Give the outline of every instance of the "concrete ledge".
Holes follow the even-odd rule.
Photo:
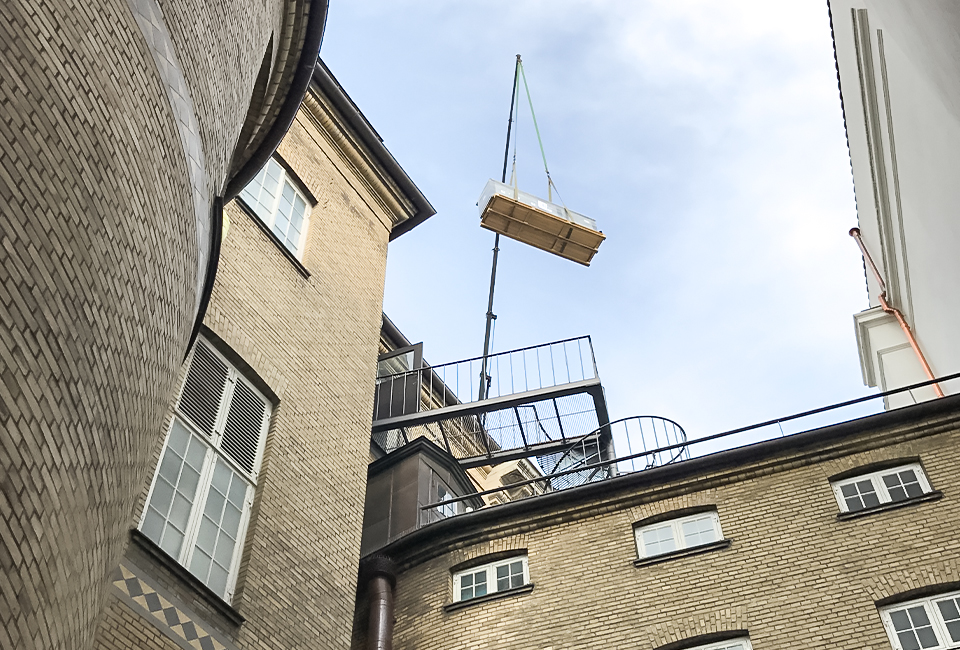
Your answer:
[[[858,518],[914,505],[921,503],[940,500],[943,496],[943,492],[938,490],[920,496],[900,501],[882,504],[878,506],[852,512],[844,512],[837,515],[838,521],[844,521]]]
[[[130,541],[135,544],[155,561],[176,577],[196,595],[234,626],[239,627],[246,619],[240,613],[203,583],[178,562],[137,529],[130,529]]]
[[[443,608],[444,612],[451,612],[488,602],[529,593],[534,589],[534,584],[530,583],[523,586],[503,591],[496,592],[479,597],[447,604]]]
[[[729,547],[732,543],[732,539],[723,539],[712,543],[679,550],[651,557],[638,559],[633,562],[635,567],[640,567],[652,565],[677,559],[701,554],[717,550],[721,550]]]

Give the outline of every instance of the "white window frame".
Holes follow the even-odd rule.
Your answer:
[[[882,478],[886,476],[908,470],[914,471],[918,483],[923,491],[923,495],[929,494],[932,490],[924,471],[919,463],[915,462],[861,474],[840,480],[831,483],[834,494],[842,513],[855,512],[862,512],[870,509],[870,507],[853,510],[849,509],[842,491],[843,487],[866,480],[870,481],[880,503],[877,507],[887,504],[904,502],[916,497],[911,497],[894,501]]]
[[[634,531],[636,544],[639,558],[644,559],[658,557],[691,548],[709,545],[724,540],[718,513],[715,509],[693,514],[636,527]],[[711,518],[716,539],[702,544],[687,545],[682,527],[685,522],[706,518]],[[659,553],[647,554],[643,538],[643,532],[659,529],[670,527],[672,531],[675,549]]]
[[[453,602],[465,602],[493,594],[527,585],[530,583],[528,562],[528,557],[524,554],[510,557],[459,571],[453,575]],[[497,568],[510,565],[519,561],[522,562],[523,576],[523,583],[517,587],[509,587],[503,590],[497,589]],[[462,597],[461,579],[467,576],[471,576],[486,571],[486,582],[487,590],[485,594],[464,599]]]
[[[214,470],[219,459],[245,480],[247,487],[224,593],[219,594],[228,604],[232,601],[256,489],[258,475],[263,457],[269,423],[272,416],[272,407],[269,400],[237,371],[231,363],[211,345],[199,337],[190,356],[191,366],[197,346],[202,345],[228,367],[227,384],[212,434],[207,434],[179,409],[180,401],[186,382],[186,376],[177,393],[176,408],[165,438],[137,527],[142,530],[160,473],[160,467],[167,452],[174,426],[178,422],[205,444],[206,448],[198,485],[179,554],[174,559],[189,571],[212,481]],[[261,429],[252,472],[242,467],[220,448],[230,404],[239,381],[267,404],[267,412]]]
[[[960,648],[960,641],[953,641],[949,633],[944,619],[937,603],[953,599],[960,599],[960,591],[954,591],[886,606],[878,610],[893,650],[904,650],[896,631],[891,615],[895,612],[916,607],[923,607],[933,630],[937,637],[938,644],[934,646],[929,646],[923,650],[943,650]]]
[[[727,640],[694,647],[689,650],[752,650],[752,646],[748,637],[741,637]]]
[[[295,193],[305,204],[303,220],[299,239],[294,250],[289,248],[284,240],[280,241],[298,260],[302,260],[303,253],[305,248],[307,232],[309,228],[312,205],[311,201],[301,190],[288,171],[276,158],[272,156],[260,171],[265,170],[269,165],[274,164],[279,168],[281,174],[279,178],[277,195],[270,206],[263,206],[269,210],[269,214],[264,214],[254,206],[244,199],[243,193],[259,176],[261,172],[246,186],[241,191],[239,197],[260,219],[272,234],[276,219],[279,205],[284,188],[289,185]]]

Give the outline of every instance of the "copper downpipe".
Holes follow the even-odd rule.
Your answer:
[[[885,313],[892,314],[896,319],[922,366],[925,373],[930,380],[935,380],[936,378],[924,356],[912,331],[902,314],[899,310],[890,306],[886,299],[886,284],[879,270],[863,242],[859,228],[852,228],[849,232],[850,236],[854,238],[868,266],[873,273],[880,287],[881,292],[878,297],[881,308]],[[945,395],[938,383],[933,383],[932,386],[937,396],[941,398]]]
[[[374,554],[362,560],[359,575],[360,584],[366,586],[366,593],[369,610],[366,643],[366,650],[393,650],[394,606],[394,590],[396,586],[396,567],[390,558],[381,554]]]

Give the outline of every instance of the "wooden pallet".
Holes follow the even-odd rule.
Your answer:
[[[602,233],[572,222],[500,194],[494,194],[481,215],[481,226],[487,229],[583,265],[588,266],[605,237]]]

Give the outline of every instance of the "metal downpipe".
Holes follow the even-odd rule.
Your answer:
[[[394,590],[396,583],[395,565],[391,559],[383,555],[374,555],[364,560],[361,569],[361,584],[366,583],[369,614],[366,644],[366,650],[393,650],[394,606]]]
[[[911,329],[900,311],[890,306],[886,299],[886,284],[879,270],[862,240],[860,228],[852,228],[849,232],[850,236],[855,240],[867,264],[872,271],[881,289],[878,299],[882,310],[894,316],[912,348],[929,380],[936,379]],[[934,382],[931,386],[939,399],[945,396],[939,384]]]

